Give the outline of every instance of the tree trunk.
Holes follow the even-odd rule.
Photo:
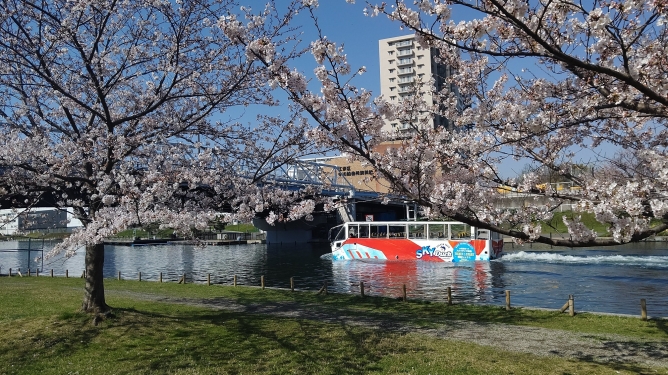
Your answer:
[[[85,261],[85,293],[82,306],[82,310],[86,312],[98,314],[107,312],[110,308],[105,302],[105,298],[103,276],[104,254],[104,243],[92,245],[86,246]]]

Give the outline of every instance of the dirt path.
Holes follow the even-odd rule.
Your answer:
[[[621,335],[584,333],[535,327],[518,326],[499,323],[485,323],[466,321],[432,321],[437,328],[425,328],[409,323],[401,316],[367,317],[342,315],[338,312],[327,310],[317,305],[306,305],[289,302],[257,304],[241,304],[236,301],[224,298],[206,299],[182,299],[130,293],[137,298],[169,303],[176,303],[229,311],[313,320],[344,325],[353,325],[393,331],[399,333],[417,333],[452,341],[467,342],[510,351],[528,353],[541,356],[556,356],[603,363],[633,363],[646,367],[668,368],[668,341],[646,340]]]

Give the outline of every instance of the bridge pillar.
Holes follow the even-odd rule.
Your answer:
[[[303,220],[300,220],[283,223],[276,223],[273,225],[269,225],[264,218],[257,218],[253,219],[253,226],[266,232],[266,244],[295,243],[304,243],[312,241],[313,237],[313,229],[316,223]]]
[[[306,243],[312,241],[312,232],[309,228],[309,230],[291,230],[279,231],[275,230],[266,232],[266,244],[281,244]]]

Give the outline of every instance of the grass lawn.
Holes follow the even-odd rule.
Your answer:
[[[376,316],[400,320],[427,327],[445,319],[514,324],[596,333],[611,333],[668,341],[667,329],[664,321],[644,321],[632,318],[580,314],[573,318],[552,312],[517,309],[508,312],[497,307],[473,306],[418,302],[403,303],[389,298],[364,298],[348,295],[319,296],[313,293],[241,287],[229,287],[186,284],[105,280],[108,303],[114,307],[114,315],[95,326],[90,316],[77,312],[83,293],[83,279],[0,277],[0,374],[339,374],[603,374],[668,373],[668,368],[644,368],[634,365],[597,363],[593,361],[539,356],[502,350],[468,343],[440,339],[417,333],[405,333],[344,324],[329,323],[312,319],[284,318],[260,314],[251,314],[157,301],[155,297],[213,299],[264,304],[280,301],[318,308],[333,314]]]
[[[235,231],[249,233],[259,232],[259,229],[254,226],[253,224],[247,223],[241,223],[237,224],[230,224],[226,225],[225,230],[228,231]]]
[[[610,235],[608,231],[607,226],[597,221],[592,213],[584,213],[567,211],[565,212],[555,212],[551,220],[542,223],[542,233],[546,234],[553,233],[569,233],[563,221],[564,216],[571,220],[575,217],[580,216],[582,221],[588,228],[593,230],[598,234],[602,236],[608,236]]]
[[[551,220],[541,223],[542,228],[541,231],[544,234],[548,234],[552,233],[559,234],[569,233],[563,221],[563,217],[570,219],[580,216],[582,221],[586,226],[586,227],[595,231],[600,236],[612,236],[608,230],[608,226],[597,221],[593,213],[586,213],[567,211],[562,212],[555,212]],[[656,219],[652,219],[651,224],[652,226],[660,224],[662,222]],[[668,235],[668,231],[664,231],[658,235]]]

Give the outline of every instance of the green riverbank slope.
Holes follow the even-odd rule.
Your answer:
[[[83,279],[40,277],[0,277],[0,374],[395,374],[668,374],[668,322],[661,320],[642,321],[637,318],[583,314],[573,317],[555,312],[518,309],[507,311],[498,307],[457,305],[342,295],[318,295],[314,293],[242,287],[106,280],[107,302],[114,307],[113,314],[94,326],[92,317],[77,312],[83,293]]]

